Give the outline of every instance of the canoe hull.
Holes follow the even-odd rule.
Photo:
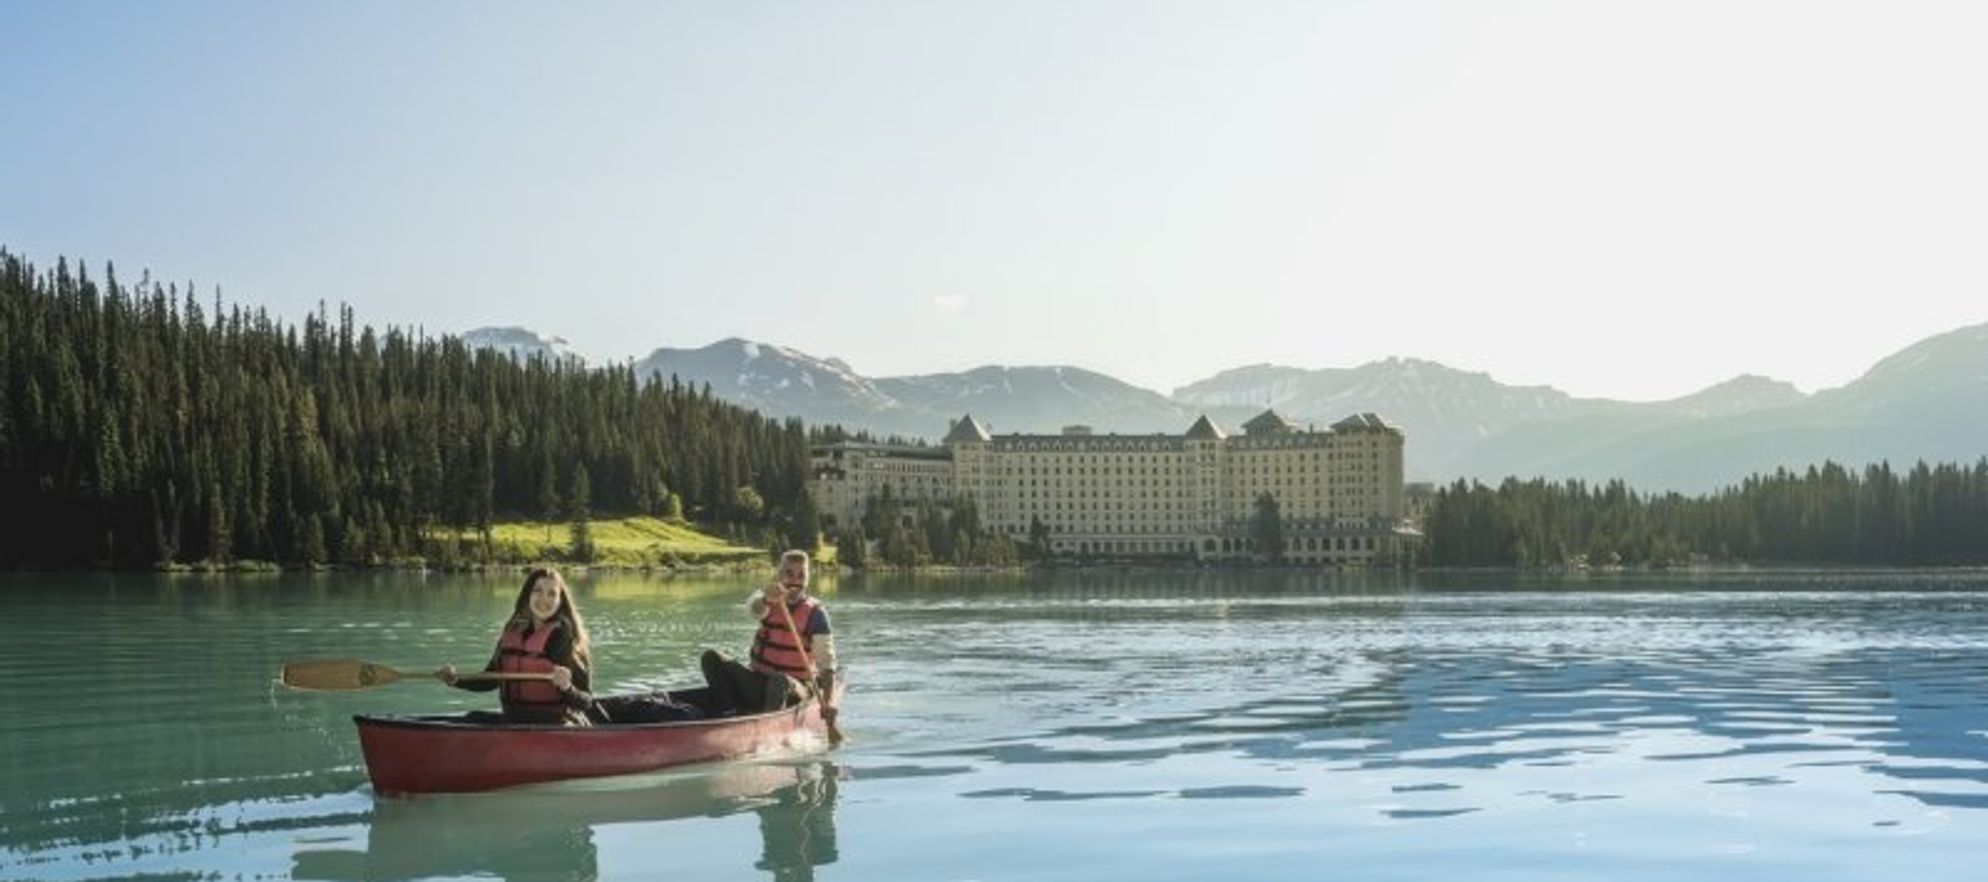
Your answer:
[[[818,702],[810,702],[773,713],[682,722],[582,727],[472,723],[459,716],[354,716],[368,773],[377,794],[393,795],[482,791],[533,783],[639,773],[690,763],[733,758],[782,749],[804,749],[825,744],[825,727]]]

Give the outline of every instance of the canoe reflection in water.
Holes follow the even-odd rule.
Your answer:
[[[595,831],[608,826],[730,816],[749,811],[757,814],[762,848],[752,866],[778,880],[813,880],[815,867],[834,863],[838,858],[834,812],[841,769],[832,763],[819,761],[800,764],[731,762],[640,776],[559,783],[477,794],[455,794],[375,801],[365,852],[304,843],[293,857],[293,879],[369,882],[480,875],[513,880],[594,880],[600,877]],[[652,875],[676,876],[667,849],[633,856]]]

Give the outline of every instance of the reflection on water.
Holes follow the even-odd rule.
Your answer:
[[[779,789],[772,794],[772,801],[755,807],[761,836],[762,851],[753,867],[769,872],[778,880],[811,880],[815,879],[815,868],[835,863],[838,857],[835,818],[835,801],[839,784],[831,766],[823,764],[813,767],[818,774],[803,777],[792,786]]]
[[[489,876],[511,880],[593,880],[601,877],[596,834],[607,826],[719,817],[749,812],[756,815],[762,843],[758,859],[749,865],[782,880],[813,880],[815,867],[836,862],[835,805],[840,769],[826,761],[794,764],[730,763],[605,782],[574,782],[490,793],[379,800],[366,828],[365,849],[302,847],[294,855],[292,878],[344,882],[391,882],[438,877]],[[656,875],[668,875],[670,856],[657,856]]]
[[[377,800],[367,786],[349,716],[484,707],[491,699],[416,682],[350,695],[281,692],[269,678],[287,657],[360,657],[411,668],[482,660],[514,586],[509,579],[297,576],[241,578],[0,577],[9,627],[35,639],[0,641],[0,744],[0,880],[113,878],[540,879],[1311,878],[1320,858],[1359,877],[1948,879],[1983,856],[1988,812],[1988,575],[1793,573],[1560,580],[1451,575],[1093,571],[1017,575],[850,579],[826,586],[852,679],[843,750],[489,794]],[[741,647],[749,633],[733,582],[606,577],[576,582],[595,633],[603,689],[686,686],[703,646]]]

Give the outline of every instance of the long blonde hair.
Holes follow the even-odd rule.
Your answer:
[[[559,572],[549,567],[537,567],[528,574],[517,596],[512,613],[504,626],[510,630],[523,631],[532,627],[536,620],[530,608],[530,598],[535,583],[542,578],[551,578],[559,589],[560,603],[552,619],[569,632],[573,641],[572,656],[580,667],[590,668],[590,641],[584,623],[571,590]]]

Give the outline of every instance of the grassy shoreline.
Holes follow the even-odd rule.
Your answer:
[[[144,567],[119,567],[108,563],[46,568],[52,571],[116,571],[182,573],[262,573],[403,571],[492,572],[518,571],[546,563],[574,571],[717,572],[755,571],[770,566],[774,554],[765,548],[739,544],[682,522],[643,516],[595,520],[589,526],[594,555],[589,561],[574,560],[570,547],[570,524],[563,522],[515,521],[493,525],[487,548],[476,531],[437,530],[426,534],[431,545],[449,545],[452,549],[434,557],[408,556],[354,563],[346,560],[300,565],[257,559],[173,562]],[[834,549],[826,546],[819,557],[826,566],[834,563]]]

